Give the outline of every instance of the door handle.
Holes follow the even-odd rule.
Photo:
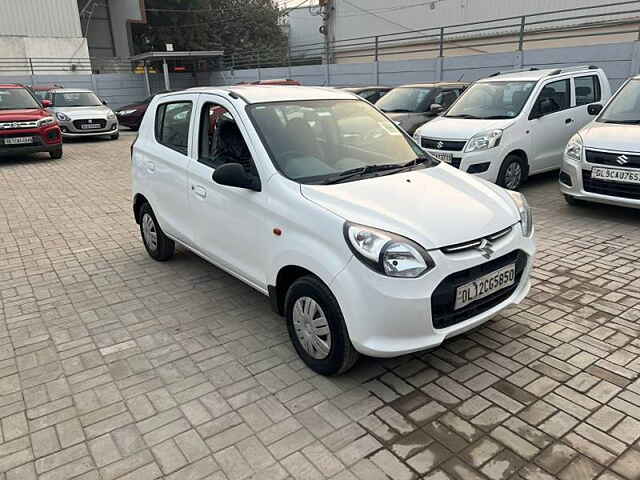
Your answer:
[[[569,124],[573,122],[573,119],[569,118],[565,120],[565,124]]]
[[[206,198],[207,194],[207,193],[204,187],[196,185],[192,185],[192,190],[196,196],[200,197],[201,198]]]
[[[155,171],[155,165],[153,162],[149,161],[147,162],[146,163],[146,167],[148,172],[150,173],[154,173]]]

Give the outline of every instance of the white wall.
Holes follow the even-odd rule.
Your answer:
[[[0,38],[4,36],[25,36],[54,38],[75,37],[82,37],[81,33],[77,0],[0,0]],[[1,49],[0,57],[4,56]]]
[[[304,45],[324,42],[324,36],[318,31],[322,24],[322,17],[318,15],[312,15],[308,8],[303,7],[290,10],[288,17],[288,21],[289,27],[288,31],[289,35],[289,45],[294,48],[298,45]]]
[[[332,0],[335,7],[331,23],[331,34],[337,40],[356,37],[393,33],[480,21],[491,21],[495,19],[565,9],[575,9],[581,7],[596,6],[606,3],[613,3],[617,0],[606,1],[598,0],[434,0],[430,2],[422,2],[414,0]],[[637,9],[637,6],[626,5],[572,13],[578,15],[601,12],[605,13]],[[570,10],[566,13],[540,17],[537,20],[545,20],[573,15]]]

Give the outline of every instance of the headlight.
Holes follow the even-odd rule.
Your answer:
[[[37,121],[39,122],[37,123],[38,127],[40,127],[53,124],[54,122],[55,124],[55,120],[53,117],[49,116],[47,117],[45,117]]]
[[[70,119],[67,115],[61,112],[57,112],[56,114],[56,118],[61,121],[69,121]]]
[[[110,111],[107,115],[107,119],[109,119],[110,120],[115,118],[115,115],[113,111]]]
[[[576,133],[569,141],[566,147],[565,151],[565,155],[570,158],[574,160],[579,161],[582,159],[583,141],[582,137]]]
[[[484,150],[496,147],[500,144],[501,138],[503,133],[503,129],[495,129],[490,131],[481,133],[476,135],[469,140],[465,149],[466,152],[470,152]]]
[[[137,111],[134,109],[130,109],[128,110],[122,110],[118,112],[118,114],[124,116],[129,115]]]
[[[508,192],[514,201],[519,212],[522,231],[524,237],[530,237],[533,232],[533,221],[532,212],[530,207],[525,197],[521,193],[513,191],[508,191]]]
[[[350,248],[356,257],[371,269],[383,275],[402,278],[417,278],[434,267],[434,262],[425,249],[413,241],[398,235],[374,228],[352,223],[346,222],[344,228],[345,238]]]

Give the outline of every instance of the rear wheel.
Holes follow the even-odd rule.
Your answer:
[[[165,235],[161,229],[153,212],[149,204],[145,203],[141,208],[139,217],[141,234],[145,248],[150,256],[157,261],[165,261],[171,258],[175,252],[175,243]]]
[[[49,152],[50,158],[53,159],[59,159],[62,157],[63,153],[63,151],[62,146],[59,147]]]
[[[501,186],[510,190],[517,190],[522,184],[525,181],[527,172],[527,166],[525,161],[521,157],[512,154],[507,156],[503,162],[498,175],[497,183]]]
[[[292,342],[298,354],[309,368],[322,375],[335,375],[343,373],[350,369],[355,363],[359,356],[351,343],[341,311],[337,301],[327,286],[315,276],[307,275],[296,280],[288,290],[285,300],[285,312],[289,334]]]

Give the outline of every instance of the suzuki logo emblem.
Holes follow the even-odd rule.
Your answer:
[[[490,259],[493,254],[495,253],[493,249],[490,247],[492,247],[492,243],[488,240],[487,239],[483,239],[480,244],[476,248],[486,259]]]
[[[13,128],[17,128],[19,125],[19,123],[15,122],[12,124]]]
[[[616,161],[621,165],[626,165],[629,161],[628,157],[627,156],[623,154],[623,155],[618,156]]]
[[[90,119],[86,121],[88,122],[87,123],[91,124],[92,122],[92,120]]]
[[[442,149],[442,148],[444,145],[445,144],[441,141],[439,141],[436,146],[437,146],[437,149]]]

